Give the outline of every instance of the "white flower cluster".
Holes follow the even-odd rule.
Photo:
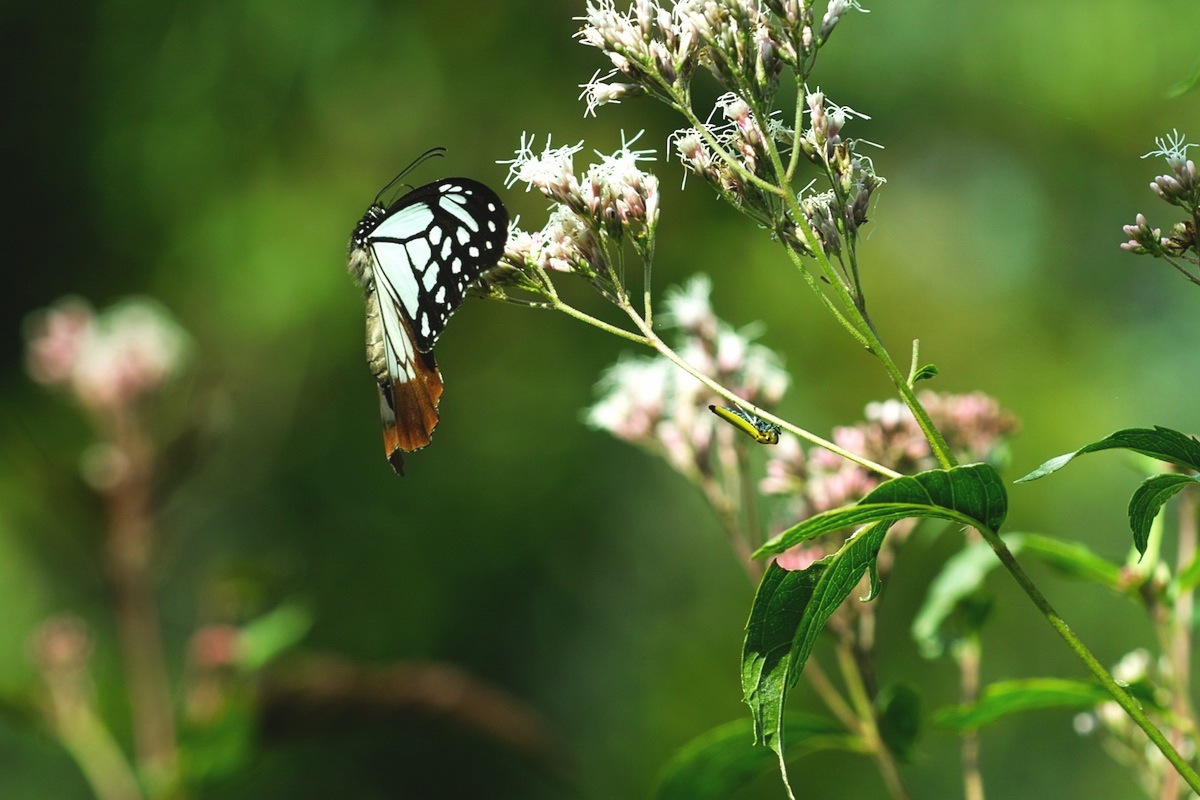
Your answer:
[[[617,247],[627,238],[645,250],[651,246],[661,207],[658,178],[641,168],[641,163],[653,160],[653,151],[633,149],[641,132],[611,154],[596,153],[600,160],[590,165],[580,177],[575,174],[574,158],[582,149],[582,144],[553,147],[549,139],[540,153],[534,152],[534,138],[524,135],[514,158],[499,162],[510,167],[506,185],[521,183],[554,201],[548,221],[540,231],[527,233],[515,225],[510,228],[504,256],[497,269],[486,274],[484,279],[498,285],[514,285],[534,291],[545,282],[538,272],[575,272],[610,288],[620,279],[611,266],[609,245]]]

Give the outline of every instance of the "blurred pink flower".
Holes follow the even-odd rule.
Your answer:
[[[155,390],[180,371],[185,362],[190,343],[186,334],[160,305],[148,299],[129,299],[97,315],[86,302],[77,298],[66,298],[53,306],[32,316],[27,326],[27,364],[30,377],[44,385],[65,388],[81,404],[94,410],[110,409],[130,403]]]

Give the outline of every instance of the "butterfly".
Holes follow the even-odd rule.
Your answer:
[[[358,284],[365,288],[368,367],[378,383],[385,453],[395,472],[403,475],[403,453],[426,447],[439,420],[437,408],[444,388],[432,348],[470,286],[501,258],[507,236],[508,215],[499,197],[485,185],[467,178],[447,178],[421,186],[386,204],[380,199],[403,175],[427,157],[441,154],[436,150],[425,154],[380,191],[354,230],[348,246],[348,269]]]
[[[781,433],[781,427],[738,408],[709,405],[709,410],[755,439],[758,443],[771,445],[778,444]]]

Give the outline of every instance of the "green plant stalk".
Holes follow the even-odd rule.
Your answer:
[[[1114,699],[1147,735],[1194,791],[1200,793],[1200,777],[1128,694],[1123,690],[1070,628],[1033,582],[998,535],[985,529],[980,531],[1002,563],[1060,636],[1082,661]],[[932,451],[943,469],[955,467],[956,461],[943,437],[934,425],[900,369],[878,336],[861,303],[854,302],[844,284],[838,280],[814,233],[806,223],[797,200],[790,190],[785,190],[783,194],[797,224],[804,234],[819,263],[842,300],[846,311],[856,317],[861,326],[857,332],[866,338],[870,351],[879,358],[905,404],[909,407],[930,444]],[[767,149],[777,176],[783,181],[787,175],[774,142],[766,136]]]
[[[1190,681],[1192,634],[1194,611],[1194,591],[1189,589],[1178,592],[1173,605],[1170,632],[1166,652],[1171,666],[1171,707],[1173,719],[1169,738],[1177,748],[1183,744],[1189,734],[1194,734],[1196,728],[1195,713],[1190,700]],[[1184,490],[1179,505],[1178,546],[1176,564],[1176,574],[1187,568],[1196,557],[1197,541],[1197,510],[1194,490]],[[1178,797],[1178,775],[1168,771],[1164,776],[1161,797],[1174,800]]]
[[[840,668],[852,704],[856,713],[856,720],[859,730],[876,761],[890,796],[895,800],[908,800],[908,795],[902,781],[895,761],[879,733],[875,718],[875,711],[862,680],[857,661],[851,649],[847,644],[841,642],[835,647]]]
[[[549,309],[560,311],[576,319],[606,332],[636,343],[646,346],[653,346],[651,341],[647,338],[602,321],[561,301],[556,298],[552,303],[542,306]]]
[[[161,627],[155,603],[151,570],[155,535],[151,494],[154,460],[153,446],[142,430],[134,410],[123,409],[115,413],[107,425],[113,439],[130,460],[130,469],[124,480],[111,490],[107,498],[109,523],[104,546],[113,600],[113,609],[126,676],[134,736],[137,768],[145,783],[148,796],[155,798],[178,798],[184,796],[179,786],[178,756],[171,690],[163,649]]]
[[[50,695],[53,727],[62,745],[74,759],[88,784],[99,800],[142,800],[143,796],[134,773],[120,748],[96,713],[85,692],[80,676],[67,676],[59,672],[47,672],[44,676]]]
[[[980,640],[977,633],[969,633],[954,651],[954,657],[960,668],[961,691],[960,699],[963,705],[973,705],[978,702],[979,695],[980,655]],[[978,730],[967,730],[961,736],[961,758],[963,765],[964,800],[985,800],[984,785],[979,765],[980,741]]]
[[[815,234],[807,223],[795,196],[786,185],[783,194],[793,218],[804,234],[810,248],[818,255],[817,261],[842,301],[845,312],[856,318],[857,325],[844,325],[880,360],[904,402],[908,406],[929,442],[932,450],[942,468],[948,469],[955,465],[954,458],[946,442],[929,417],[903,373],[879,338],[865,310],[865,306],[861,299],[856,300],[836,273]],[[770,137],[764,137],[767,151],[777,178],[782,181],[788,180],[789,174],[785,168],[775,143]],[[760,109],[754,108],[753,112],[758,120],[762,118]],[[799,254],[792,253],[793,261],[798,259]],[[857,283],[857,268],[854,276]]]
[[[1096,679],[1126,713],[1146,734],[1194,791],[1200,793],[1200,776],[1167,739],[1162,732],[1148,717],[1137,702],[1116,682],[1090,651],[1074,633],[1033,582],[999,536],[986,528],[980,528],[979,532],[992,548],[1003,564],[1054,629],[1080,659]]]

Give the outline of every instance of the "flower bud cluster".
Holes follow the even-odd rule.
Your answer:
[[[796,50],[789,40],[780,37],[781,30],[776,21],[753,0],[729,0],[723,3],[712,0],[685,0],[676,5],[675,11],[684,30],[692,32],[703,45],[700,51],[700,62],[727,88],[754,92],[756,98],[767,99],[773,94],[783,65],[796,63]]]
[[[617,12],[613,0],[589,0],[578,36],[582,43],[598,48],[608,56],[615,70],[603,80],[620,75],[626,83],[608,85],[622,88],[605,89],[593,78],[594,89],[585,89],[590,109],[634,92],[633,85],[666,101],[683,94],[699,59],[695,33],[680,23],[677,9],[668,10],[654,0],[637,0],[626,13]]]
[[[751,184],[737,166],[756,177],[768,179],[768,158],[767,139],[791,142],[793,132],[772,116],[764,124],[755,117],[749,105],[740,95],[730,92],[716,99],[713,115],[719,114],[725,121],[721,123],[706,123],[703,130],[692,127],[682,128],[671,135],[670,142],[688,173],[695,174],[716,189],[721,196],[740,207],[761,211],[765,216],[771,201],[759,188]],[[737,164],[731,164],[709,145],[714,140],[719,148],[734,159]]]
[[[1121,761],[1134,765],[1140,782],[1148,796],[1164,796],[1163,788],[1166,776],[1174,770],[1140,727],[1136,726],[1114,700],[1098,703],[1093,710],[1076,715],[1073,722],[1076,732],[1082,735],[1100,734],[1108,751]],[[1111,670],[1112,676],[1123,686],[1127,687],[1149,707],[1163,709],[1175,707],[1170,688],[1172,684],[1170,660],[1163,657],[1155,658],[1147,650],[1139,648],[1126,654]],[[1195,758],[1196,744],[1194,733],[1180,738],[1176,745],[1184,759]]]
[[[598,386],[600,398],[588,411],[588,424],[665,458],[678,472],[693,478],[711,477],[722,467],[716,448],[730,444],[738,433],[708,411],[708,405],[726,402],[713,394],[705,385],[682,371],[663,356],[622,359],[608,369]],[[754,334],[734,329],[714,315],[710,300],[711,284],[706,277],[696,276],[682,287],[666,292],[664,324],[678,332],[677,351],[689,364],[757,406],[774,407],[786,391],[789,379],[777,354],[754,340]]]
[[[55,305],[31,316],[27,323],[27,370],[34,380],[45,385],[65,389],[82,405],[93,411],[111,411],[135,402],[152,393],[181,371],[186,361],[189,345],[188,337],[161,306],[147,299],[127,300],[97,315],[85,301],[76,298],[66,298]]]
[[[641,132],[611,155],[598,154],[601,160],[589,166],[581,178],[575,176],[572,157],[582,149],[582,144],[555,148],[548,142],[540,156],[532,152],[532,138],[523,137],[515,158],[498,162],[510,166],[506,186],[525,182],[527,190],[536,189],[559,206],[565,207],[587,223],[602,228],[610,235],[619,237],[625,233],[639,234],[654,228],[658,221],[660,197],[657,177],[639,168],[641,162],[653,160],[654,150],[635,150],[631,147],[641,135]]]
[[[1155,177],[1149,187],[1160,199],[1185,211],[1189,216],[1173,225],[1169,235],[1164,237],[1159,228],[1152,228],[1142,213],[1136,215],[1134,224],[1122,226],[1128,239],[1120,245],[1122,249],[1137,254],[1147,254],[1157,257],[1186,257],[1194,263],[1200,262],[1200,245],[1197,238],[1197,227],[1200,223],[1200,178],[1194,161],[1187,157],[1187,151],[1195,143],[1188,143],[1185,137],[1176,131],[1156,139],[1157,148],[1142,157],[1160,156],[1165,159],[1170,171]]]
[[[589,166],[582,176],[576,177],[572,158],[582,149],[582,144],[555,148],[548,142],[541,154],[533,154],[533,139],[524,136],[514,159],[499,162],[510,166],[506,186],[525,182],[527,190],[535,189],[553,201],[550,217],[542,230],[530,234],[511,224],[504,253],[498,265],[483,276],[483,293],[490,294],[491,287],[511,286],[544,294],[546,272],[576,273],[603,284],[612,285],[617,279],[609,246],[617,247],[627,237],[645,251],[651,248],[660,212],[660,195],[657,177],[641,169],[639,163],[653,159],[653,151],[632,149],[638,137],[626,142],[612,155],[599,154],[600,161]]]
[[[643,91],[676,106],[688,98],[690,78],[699,64],[705,67],[727,88],[752,95],[762,108],[768,107],[785,64],[791,66],[803,79],[812,67],[814,57],[842,17],[851,9],[860,9],[855,0],[831,0],[818,24],[809,0],[723,0],[678,0],[671,5],[655,0],[636,0],[626,13],[617,11],[613,0],[590,0],[578,36],[582,42],[607,54],[615,71],[583,86],[590,114],[597,107]]]

